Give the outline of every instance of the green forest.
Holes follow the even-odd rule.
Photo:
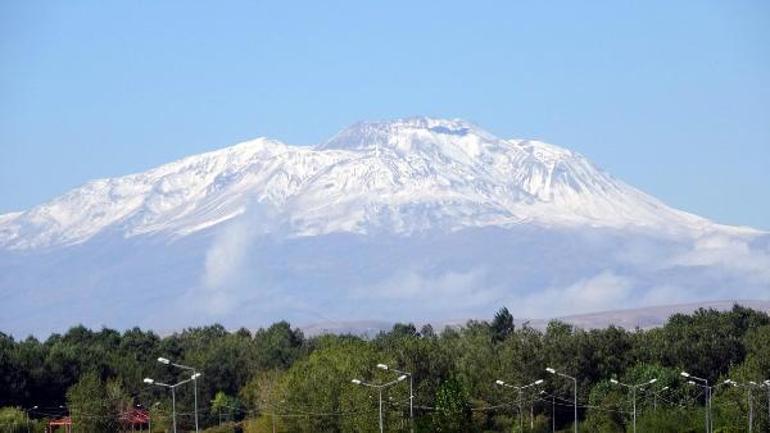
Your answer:
[[[173,384],[190,379],[192,372],[157,361],[159,357],[196,369],[202,376],[174,388],[177,431],[195,431],[196,395],[200,430],[208,433],[307,432],[379,432],[381,407],[384,432],[574,432],[575,389],[579,432],[633,432],[635,419],[637,432],[703,432],[712,423],[714,433],[749,432],[749,419],[754,432],[770,432],[770,334],[770,317],[765,313],[737,306],[726,312],[706,310],[672,316],[664,326],[647,330],[617,328],[582,330],[556,320],[541,331],[515,321],[505,307],[487,321],[474,321],[440,330],[403,323],[370,339],[346,334],[308,337],[284,321],[256,331],[244,329],[230,331],[219,325],[191,328],[166,336],[135,328],[121,332],[111,329],[91,330],[79,325],[41,341],[31,337],[19,340],[0,332],[0,432],[43,432],[49,420],[70,416],[74,433],[96,433],[129,430],[172,432],[172,392],[158,383]],[[149,411],[150,426],[126,427],[119,419],[134,407]],[[414,396],[410,406],[410,385]]]

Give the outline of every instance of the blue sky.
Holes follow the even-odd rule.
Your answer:
[[[678,207],[722,222],[770,229],[770,1],[520,2],[399,2],[244,2],[140,1],[118,2],[10,1],[0,2],[0,212],[28,208],[92,179],[141,171],[174,159],[262,135],[297,144],[313,144],[357,120],[423,115],[466,118],[502,137],[537,138],[579,151],[616,176]]]

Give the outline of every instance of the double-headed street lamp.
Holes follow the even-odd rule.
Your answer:
[[[578,414],[577,391],[577,380],[576,378],[563,373],[559,372],[552,368],[548,367],[547,366],[546,371],[551,374],[556,375],[573,380],[574,384],[574,432],[578,433]]]
[[[197,379],[192,377],[172,385],[167,384],[160,382],[158,382],[151,378],[145,378],[144,383],[157,386],[171,389],[172,397],[172,413],[173,429],[173,433],[177,432],[176,414],[175,407],[175,392],[176,388],[184,384]]]
[[[358,379],[353,379],[351,382],[354,384],[374,388],[378,390],[379,394],[379,425],[380,433],[384,433],[383,415],[382,404],[382,393],[383,389],[396,384],[406,379],[408,375],[403,374],[395,380],[382,384],[376,384],[368,383]]]
[[[749,410],[748,413],[748,432],[752,433],[753,429],[753,408],[752,387],[757,387],[758,388],[762,386],[753,381],[749,381],[744,384],[740,384],[733,380],[727,379],[723,384],[729,384],[735,387],[741,386],[747,388],[747,402]],[[768,381],[764,382],[768,384]],[[770,401],[769,404],[770,407]]]
[[[196,433],[200,432],[199,431],[198,411],[197,386],[197,380],[202,374],[193,367],[188,366],[172,362],[168,358],[160,357],[156,360],[163,364],[186,370],[194,372],[192,376],[191,375],[191,380],[193,380],[194,390],[194,413],[195,429]]]
[[[706,406],[705,414],[705,419],[706,433],[710,433],[713,427],[711,419],[711,392],[712,388],[710,387],[707,379],[694,376],[685,371],[683,371],[679,374],[683,377],[690,379],[687,383],[691,385],[696,385],[701,387],[705,390]]]
[[[414,429],[413,404],[414,397],[413,386],[413,377],[412,373],[404,371],[399,370],[394,368],[390,368],[387,364],[379,363],[381,364],[377,364],[377,368],[388,371],[389,370],[401,375],[405,375],[409,377],[410,387],[410,394],[409,399],[410,407],[409,411],[410,415],[410,429],[413,433]]]
[[[609,381],[616,385],[622,386],[632,390],[633,408],[633,432],[636,433],[637,408],[636,405],[636,391],[641,388],[655,383],[658,380],[655,378],[641,384],[631,385],[620,382],[614,378]]]
[[[529,384],[521,386],[512,385],[505,382],[501,380],[496,380],[495,384],[499,386],[515,389],[518,391],[518,399],[519,417],[520,431],[523,431],[523,424],[522,395],[522,391],[525,389],[542,384],[545,380],[539,379]]]

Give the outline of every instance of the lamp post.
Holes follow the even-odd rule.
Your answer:
[[[383,415],[382,404],[382,393],[383,389],[396,384],[406,379],[407,375],[403,374],[395,380],[382,384],[376,384],[368,383],[358,379],[352,379],[352,383],[356,385],[364,386],[373,388],[378,390],[379,396],[379,427],[380,433],[384,433]]]
[[[664,386],[666,387],[661,388],[659,392],[653,392],[654,402],[654,410],[657,410],[657,400],[659,393],[663,393],[663,392],[668,390],[671,388],[668,386]]]
[[[38,409],[38,406],[36,405],[32,407],[26,410],[25,409],[26,416],[27,432],[30,433],[30,411]]]
[[[770,425],[770,379],[763,381],[763,387],[764,385],[767,389],[768,397],[768,422]]]
[[[573,380],[574,384],[574,432],[578,433],[578,415],[577,392],[577,380],[576,378],[563,373],[557,371],[551,367],[547,367],[546,370],[549,374],[557,375]]]
[[[552,425],[552,432],[555,433],[555,394],[550,394],[552,406],[551,404]],[[541,396],[545,396],[549,395],[543,389],[540,393]]]
[[[401,375],[405,375],[409,377],[409,383],[410,389],[409,402],[410,406],[409,410],[410,418],[410,431],[413,432],[414,430],[413,404],[414,397],[413,386],[413,376],[411,372],[402,371],[394,368],[389,367],[387,364],[379,363],[381,364],[377,364],[377,368],[388,371],[389,370]]]
[[[495,383],[496,385],[514,389],[518,390],[518,397],[519,419],[520,431],[523,431],[523,422],[522,399],[522,391],[525,389],[542,384],[545,380],[539,379],[529,384],[521,386],[517,386],[509,384],[501,380],[497,380]]]
[[[175,384],[171,385],[156,381],[150,378],[145,378],[144,383],[157,386],[171,389],[172,397],[172,413],[173,429],[173,433],[177,433],[176,413],[175,408],[175,396],[176,388],[184,384],[196,380],[191,377],[191,378],[182,381]]]
[[[713,426],[711,420],[711,387],[710,387],[707,379],[694,376],[683,370],[680,374],[681,376],[689,379],[688,384],[701,386],[705,391],[706,404],[705,411],[705,419],[706,433],[710,432]],[[696,384],[695,381],[700,382],[700,384]]]
[[[614,378],[609,381],[616,385],[622,386],[627,388],[632,391],[633,406],[633,432],[636,433],[637,408],[636,405],[636,393],[637,389],[641,388],[648,385],[654,384],[658,380],[655,378],[641,384],[631,385],[620,382]]]
[[[157,361],[163,364],[168,365],[182,369],[188,370],[194,372],[190,379],[193,380],[194,390],[194,413],[195,429],[196,433],[200,432],[199,431],[198,410],[197,380],[202,374],[193,367],[188,366],[172,362],[168,358],[162,357],[158,357]]]
[[[752,433],[753,429],[753,401],[751,391],[753,386],[757,386],[756,382],[750,381],[748,386],[746,387],[748,396],[747,398],[749,406],[749,419],[748,421],[749,433]]]
[[[748,417],[748,432],[752,433],[753,429],[753,408],[752,387],[761,387],[756,382],[750,381],[742,385],[728,379],[729,382],[735,386],[744,386],[747,390],[747,403],[749,408]]]

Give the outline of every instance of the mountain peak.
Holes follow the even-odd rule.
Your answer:
[[[420,116],[387,120],[358,122],[342,130],[329,140],[319,145],[318,149],[366,150],[381,147],[388,147],[405,151],[413,150],[420,142],[442,140],[458,141],[470,137],[480,138],[488,140],[498,140],[498,138],[467,121],[460,119],[445,119]]]

